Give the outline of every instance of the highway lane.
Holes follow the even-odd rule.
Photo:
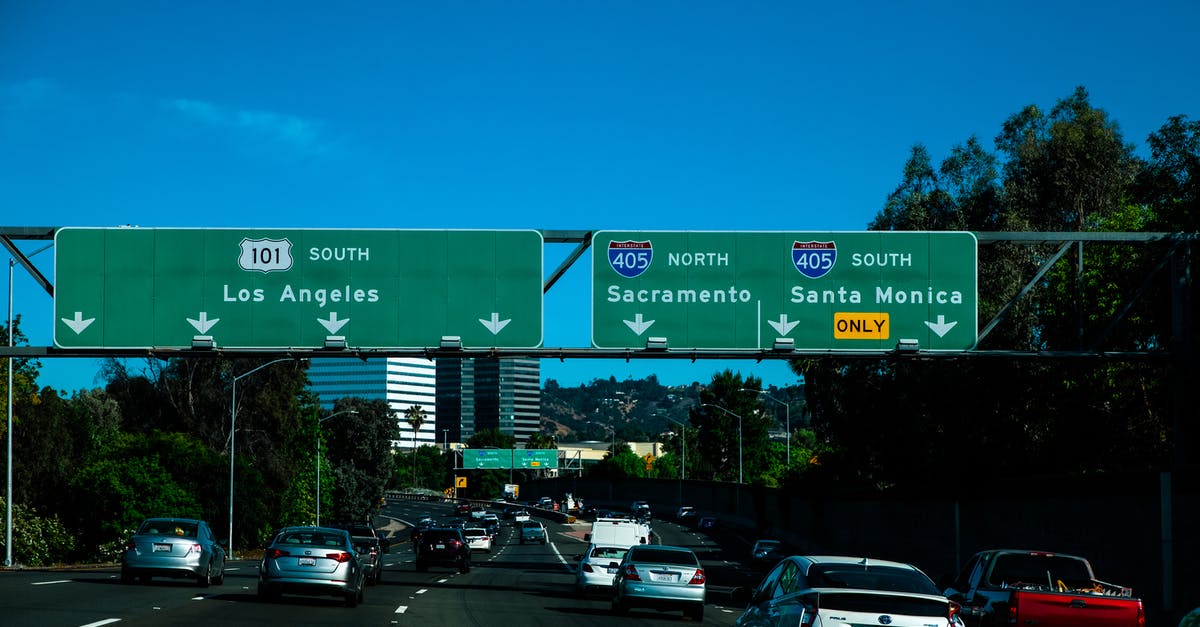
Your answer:
[[[20,571],[0,573],[0,624],[42,627],[76,627],[86,625],[260,625],[264,624],[313,625],[390,625],[429,624],[494,626],[499,625],[658,625],[687,622],[680,614],[636,610],[623,619],[609,614],[609,599],[598,594],[580,598],[573,589],[574,556],[583,550],[582,536],[589,524],[566,525],[545,521],[551,541],[546,545],[520,545],[510,526],[503,527],[492,554],[475,553],[472,571],[462,575],[449,568],[432,567],[428,573],[416,573],[405,524],[426,513],[450,519],[451,506],[439,503],[395,502],[383,511],[393,522],[386,527],[396,542],[386,557],[383,583],[366,589],[362,606],[346,609],[339,598],[288,596],[269,604],[256,599],[257,561],[231,561],[224,585],[204,589],[182,580],[156,579],[149,584],[120,585],[117,567],[64,571]],[[664,541],[696,549],[709,572],[710,594],[704,625],[731,625],[740,611],[719,606],[732,584],[723,572],[739,572],[723,562],[725,555],[712,539],[660,521],[654,528]]]

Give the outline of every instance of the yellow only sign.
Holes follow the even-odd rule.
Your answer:
[[[888,313],[845,312],[834,312],[834,339],[854,339],[887,340],[890,335],[890,317]]]

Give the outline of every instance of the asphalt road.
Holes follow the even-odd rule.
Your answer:
[[[118,625],[385,625],[528,626],[651,625],[688,624],[679,612],[663,613],[638,609],[621,618],[609,613],[609,600],[602,593],[581,597],[573,590],[575,557],[585,549],[582,536],[591,526],[586,521],[568,525],[545,521],[551,539],[547,545],[520,545],[510,526],[503,527],[491,554],[475,553],[472,571],[463,575],[449,568],[432,567],[428,573],[416,573],[405,524],[425,513],[451,518],[450,505],[419,502],[392,502],[382,512],[393,522],[387,527],[397,540],[386,558],[383,583],[366,588],[364,603],[347,609],[339,598],[287,596],[276,602],[262,602],[256,597],[257,561],[230,561],[224,584],[205,589],[185,580],[155,579],[147,584],[121,585],[118,568],[24,570],[0,572],[0,623],[6,626],[63,627]],[[740,538],[698,534],[669,522],[655,521],[653,528],[661,543],[685,546],[697,552],[708,573],[708,604],[703,625],[732,625],[740,610],[727,607],[729,590],[738,585],[753,585],[756,577],[741,567],[733,557],[747,554]]]

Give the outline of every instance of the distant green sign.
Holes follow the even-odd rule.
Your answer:
[[[554,449],[463,449],[463,457],[462,468],[467,469],[553,469],[558,467],[558,451]]]
[[[513,465],[513,449],[463,449],[462,469],[511,469]]]
[[[402,230],[63,228],[56,232],[54,344],[64,348],[189,348],[197,336],[211,338],[220,348],[320,348],[330,342],[352,348],[437,348],[444,336],[458,336],[463,348],[537,348],[542,344],[543,238],[538,231]]]
[[[554,469],[558,467],[558,453],[557,449],[519,449],[514,451],[514,467],[524,469]]]
[[[977,333],[977,241],[970,232],[639,232],[600,231],[593,238],[592,344],[598,348],[646,348],[649,337],[663,338],[670,349],[771,349],[777,340],[790,341],[797,350],[891,350],[902,339],[916,340],[921,350],[958,351],[973,349]]]

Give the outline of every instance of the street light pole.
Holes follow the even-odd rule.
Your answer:
[[[680,426],[682,438],[681,459],[681,471],[679,485],[679,506],[683,508],[683,494],[682,481],[684,480],[686,472],[686,424],[668,417],[664,416],[667,420]]]
[[[12,539],[13,483],[13,452],[12,448],[13,434],[13,359],[10,355],[7,359],[7,441],[6,490],[5,495],[6,499],[5,566],[10,568],[13,563]],[[14,346],[13,329],[13,269],[15,260],[10,257],[8,267],[8,317],[7,328],[8,344],[10,348]]]
[[[326,421],[338,416],[345,414],[357,414],[357,410],[344,410],[330,415],[318,421],[317,437],[316,456],[316,525],[320,527],[321,513],[321,448],[320,444],[321,438],[321,432],[320,425]]]
[[[751,388],[740,388],[740,391],[747,391],[755,393],[784,406],[785,410],[786,427],[785,439],[786,437],[786,465],[790,468],[790,404],[786,403],[766,394],[764,391]]]
[[[13,463],[13,380],[13,356],[8,356],[7,361],[7,394],[6,463],[5,522],[5,566],[10,568],[13,564]],[[10,257],[8,264],[7,336],[9,349],[14,346],[13,316],[13,291],[15,258]],[[51,243],[26,256],[26,260],[46,250],[55,244]]]
[[[742,443],[742,416],[731,411],[721,406],[713,404],[703,403],[702,406],[711,407],[718,409],[738,419],[738,462],[739,471],[738,482],[740,485],[743,481],[743,466]]]
[[[235,453],[235,429],[237,408],[236,403],[236,393],[237,381],[273,364],[294,360],[290,358],[279,358],[260,365],[240,375],[235,375],[232,380],[231,391],[231,415],[230,448],[229,495],[229,510],[228,541],[229,549],[228,553],[231,559],[234,555],[233,546],[234,481]]]

